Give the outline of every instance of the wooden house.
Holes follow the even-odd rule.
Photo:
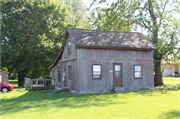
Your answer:
[[[9,75],[8,77],[9,74],[10,73],[2,70],[0,70],[0,82],[3,83],[8,83],[8,79]]]
[[[101,31],[89,30],[81,29],[67,28],[63,42],[62,47],[57,57],[51,66],[49,67],[51,76],[56,80],[52,84],[57,88],[63,88],[65,87],[71,90],[74,90],[78,92],[83,92],[87,93],[92,92],[109,92],[113,89],[128,90],[139,90],[143,89],[154,88],[153,67],[153,52],[156,48],[145,36],[140,33],[134,32],[121,32]]]

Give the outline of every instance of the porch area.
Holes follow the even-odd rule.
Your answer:
[[[51,89],[55,89],[55,88],[52,84],[52,82],[56,79],[50,78],[40,78],[34,79],[26,78],[25,81],[25,90],[38,90]]]

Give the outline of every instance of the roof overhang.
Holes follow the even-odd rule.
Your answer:
[[[0,71],[1,72],[7,74],[8,74],[10,73],[5,71],[1,70]]]
[[[63,42],[62,43],[61,49],[58,55],[52,65],[48,67],[48,69],[52,69],[57,63],[61,58],[64,50],[64,46],[66,41],[65,40],[66,37],[68,33],[67,28],[66,30]]]
[[[89,49],[87,48],[92,49],[110,49],[114,50],[112,49],[117,50],[133,50],[138,51],[136,50],[140,51],[138,50],[145,51],[143,50],[148,51],[156,50],[156,48],[139,48],[135,47],[137,48],[133,47],[114,47],[100,46],[81,46],[75,45],[79,48],[85,48]]]

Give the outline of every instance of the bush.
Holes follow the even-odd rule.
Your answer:
[[[177,72],[175,72],[175,77],[179,77],[179,73]]]

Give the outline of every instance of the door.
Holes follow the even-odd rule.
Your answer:
[[[173,72],[174,74],[174,67],[168,66],[169,67],[165,67],[163,73],[165,77],[169,77],[171,74],[171,77]]]
[[[113,63],[113,87],[123,87],[122,76],[122,63]]]

